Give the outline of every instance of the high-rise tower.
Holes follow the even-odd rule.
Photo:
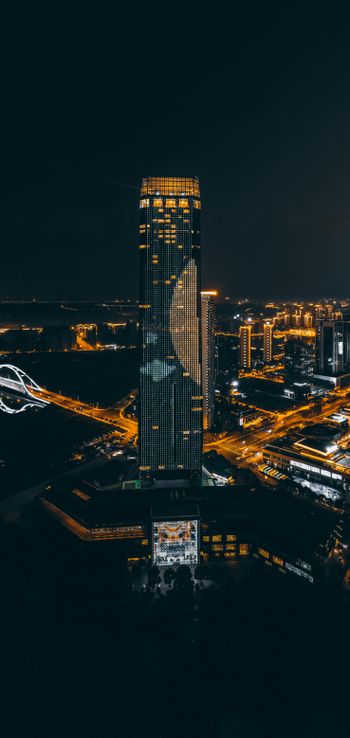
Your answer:
[[[269,321],[264,323],[263,330],[263,359],[264,363],[271,363],[273,358],[273,323]]]
[[[200,316],[200,214],[201,206],[199,184],[197,178],[149,177],[142,181],[140,204],[140,312],[141,336],[139,441],[140,445],[140,474],[142,479],[183,478],[200,479],[202,462],[202,410]]]
[[[250,324],[245,324],[240,326],[240,366],[245,369],[251,368],[251,334],[252,328]]]
[[[202,380],[203,402],[203,429],[208,430],[212,427],[214,421],[215,397],[215,299],[217,295],[217,291],[201,291],[201,319],[202,341]]]
[[[316,321],[316,370],[318,375],[334,376],[349,372],[350,366],[350,321],[343,321],[323,319]]]

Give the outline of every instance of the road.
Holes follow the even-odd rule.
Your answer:
[[[125,415],[125,410],[132,402],[136,395],[136,391],[132,392],[120,401],[112,408],[100,408],[73,398],[67,397],[61,394],[52,392],[45,389],[31,391],[40,399],[43,399],[61,407],[68,411],[80,414],[112,427],[125,443],[128,443],[133,436],[138,433],[138,422],[130,418]]]
[[[347,402],[348,390],[341,390],[333,400],[323,403],[321,412],[316,415],[312,411],[312,405],[308,404],[285,412],[276,414],[276,419],[268,426],[242,434],[238,431],[219,439],[206,442],[204,447],[205,451],[215,449],[234,463],[244,467],[252,467],[255,473],[263,447],[274,440],[285,435],[298,426],[304,428],[317,422],[322,422],[330,414],[338,411]],[[309,417],[304,416],[309,410],[311,413]]]
[[[206,452],[214,448],[236,465],[251,469],[259,476],[257,467],[260,462],[263,447],[275,440],[287,434],[298,426],[304,428],[317,422],[324,421],[327,416],[338,411],[348,401],[349,389],[337,391],[335,398],[322,403],[322,411],[315,415],[313,404],[309,403],[287,411],[273,414],[269,411],[270,424],[261,428],[257,428],[243,434],[239,431],[221,438],[212,439],[212,434],[208,435],[203,447]],[[125,443],[129,443],[131,439],[137,435],[138,429],[138,422],[126,416],[125,412],[135,398],[136,390],[132,391],[129,395],[121,400],[112,408],[101,408],[46,390],[35,390],[36,396],[40,399],[45,399],[71,412],[80,414],[111,426]]]

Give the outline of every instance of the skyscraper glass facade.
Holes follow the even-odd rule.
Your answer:
[[[321,319],[316,321],[316,371],[320,374],[334,376],[350,371],[350,321],[326,320]]]
[[[206,291],[201,293],[201,308],[202,352],[202,379],[203,401],[203,430],[209,430],[212,426],[214,421],[215,401],[215,303],[214,301],[217,293],[213,291]]]
[[[240,326],[240,366],[245,369],[249,369],[251,366],[251,325],[245,325]]]
[[[202,410],[200,324],[200,216],[201,206],[199,184],[197,178],[173,178],[152,177],[143,179],[140,202],[140,313],[141,337],[139,438],[140,446],[140,478],[188,478],[199,479],[201,475],[202,435]]]

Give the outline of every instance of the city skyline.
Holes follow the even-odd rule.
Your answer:
[[[160,738],[334,738],[349,738],[350,576],[350,232],[349,189],[350,52],[347,14],[337,6],[252,3],[217,7],[192,4],[116,4],[108,8],[6,6],[4,16],[2,111],[0,326],[0,544],[2,556],[2,668],[1,736]]]

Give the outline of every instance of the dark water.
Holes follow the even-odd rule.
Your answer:
[[[68,412],[56,406],[51,405],[38,410],[29,409],[16,415],[9,415],[0,411],[0,459],[6,463],[0,467],[0,498],[6,497],[22,489],[29,487],[58,473],[65,470],[65,465],[74,450],[85,441],[90,440],[106,433],[107,427],[88,418]],[[35,381],[51,390],[59,391],[70,396],[79,396],[80,399],[109,406],[115,403],[137,385],[137,351],[116,351],[96,353],[61,353],[32,354],[13,357],[9,361],[27,372]]]
[[[7,363],[12,363],[27,372],[32,379],[49,390],[55,391],[73,397],[79,396],[82,401],[97,403],[107,406],[112,405],[124,396],[132,388],[137,386],[138,380],[138,354],[136,350],[126,349],[127,350],[92,352],[55,352],[26,354],[16,355],[6,359]]]

